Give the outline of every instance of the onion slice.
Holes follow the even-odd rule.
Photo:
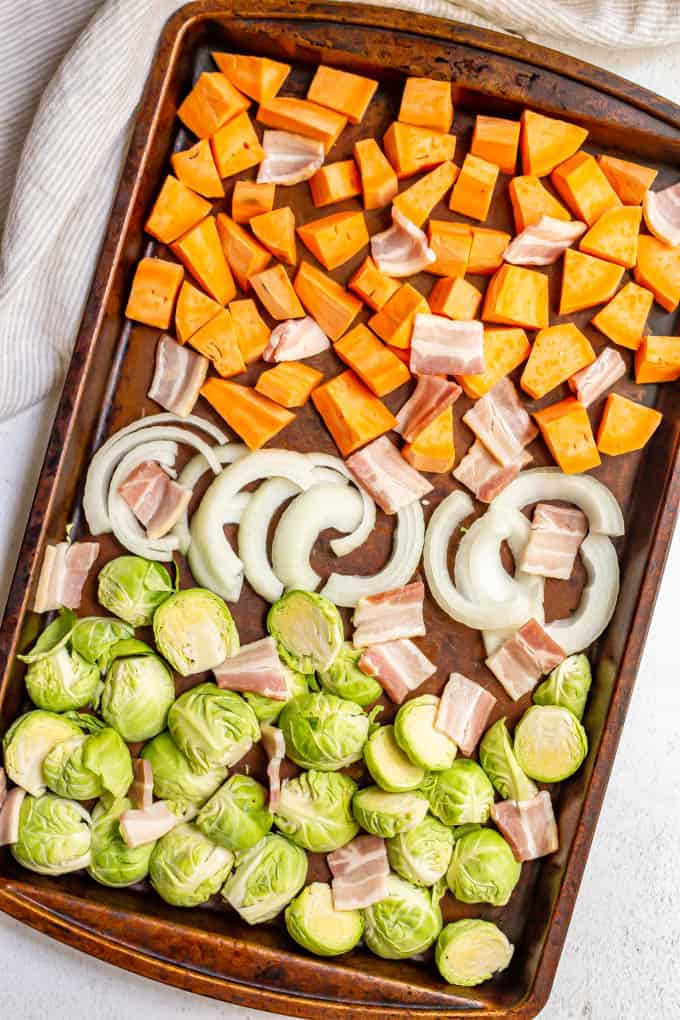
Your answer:
[[[289,499],[299,493],[300,489],[295,483],[283,478],[273,478],[262,483],[258,489],[251,497],[240,524],[238,536],[238,553],[243,565],[246,579],[255,592],[270,603],[277,601],[283,593],[284,586],[270,565],[267,548],[267,541],[271,520],[280,507]]]
[[[341,458],[329,454],[317,453],[311,453],[307,455],[317,467],[330,469],[351,482],[357,489],[361,495],[363,506],[362,518],[357,528],[348,535],[331,540],[330,545],[332,552],[339,558],[347,555],[365,543],[375,527],[376,515],[376,507],[373,499],[364,487],[362,487]]]
[[[188,549],[188,562],[194,579],[203,587],[216,592],[220,584],[220,578],[214,573],[209,556],[207,561],[202,551],[198,549],[194,542]],[[223,525],[240,524],[252,497],[251,492],[241,492],[233,496],[228,505],[223,509]]]
[[[194,489],[200,479],[211,468],[203,454],[198,454],[189,460],[179,475],[178,483],[186,488]],[[245,444],[237,443],[226,443],[221,446],[214,448],[213,452],[221,465],[232,463],[249,453],[248,449]],[[191,542],[188,519],[188,507],[176,523],[172,531],[178,540],[178,549],[184,556],[188,552]]]
[[[176,442],[156,441],[143,444],[131,450],[120,460],[113,473],[110,483],[108,497],[108,513],[114,537],[130,553],[155,561],[170,562],[173,557],[173,553],[178,547],[177,537],[171,533],[161,538],[150,539],[129,506],[119,493],[118,488],[135,468],[145,461],[153,460],[161,465],[174,477],[174,465],[178,450]]]
[[[526,505],[543,500],[564,500],[581,508],[588,518],[591,533],[613,536],[623,535],[625,529],[622,511],[612,492],[600,481],[590,475],[565,475],[558,467],[529,469],[522,472],[489,504],[496,510],[506,514],[511,509],[521,510]]]
[[[596,640],[609,624],[617,603],[620,583],[618,558],[613,544],[607,536],[592,533],[583,540],[579,551],[589,576],[577,609],[569,616],[552,622],[544,628],[550,637],[560,645],[567,655],[581,652]]]

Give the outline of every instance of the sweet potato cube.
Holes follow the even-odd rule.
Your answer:
[[[251,450],[259,449],[285,427],[293,421],[295,417],[293,413],[249,387],[226,380],[211,377],[203,385],[200,392],[226,422],[240,437]]]
[[[271,316],[277,320],[285,320],[291,318],[302,318],[305,314],[304,310],[285,270],[282,265],[277,264],[251,277],[250,283],[257,296]]]
[[[169,244],[188,231],[212,211],[211,203],[200,197],[175,178],[167,175],[145,225],[145,230],[163,244]]]
[[[653,169],[622,159],[605,155],[598,155],[597,162],[621,201],[625,205],[640,205],[659,172]]]
[[[224,196],[224,189],[217,170],[212,153],[209,139],[204,138],[188,149],[174,153],[171,157],[171,165],[178,179],[184,184],[195,192],[207,198],[218,198]]]
[[[379,311],[369,319],[368,324],[379,337],[392,347],[406,349],[410,347],[411,336],[415,314],[429,314],[429,307],[425,298],[410,283],[404,283],[399,288]]]
[[[453,407],[449,405],[411,442],[404,445],[401,451],[402,455],[412,467],[419,471],[434,473],[442,473],[449,472],[453,467],[455,460],[455,452],[453,422]]]
[[[264,159],[264,152],[247,112],[239,115],[222,127],[210,140],[214,160],[220,177],[225,178],[257,165]]]
[[[271,253],[260,245],[243,227],[236,223],[224,213],[219,213],[217,217],[217,227],[224,253],[230,268],[240,288],[244,291],[248,290],[250,277],[263,271],[271,260]]]
[[[258,102],[262,102],[271,99],[277,94],[291,70],[290,65],[267,58],[218,52],[213,52],[212,57],[216,64],[233,85],[243,93]]]
[[[437,166],[444,162],[453,160],[456,142],[456,136],[450,134],[429,131],[425,128],[403,123],[396,121],[391,124],[383,138],[383,145],[387,156],[399,179],[405,178]]]
[[[497,166],[504,174],[515,174],[521,126],[519,122],[507,119],[477,114],[470,151],[471,154]]]
[[[336,340],[346,332],[362,307],[361,302],[324,273],[303,260],[300,265],[294,281],[295,292],[307,311],[331,340]]]
[[[262,373],[255,386],[256,391],[286,408],[302,407],[307,401],[312,392],[321,382],[323,378],[323,373],[302,362],[289,361],[280,363]]]
[[[373,137],[357,141],[354,146],[354,158],[359,170],[365,210],[376,209],[387,205],[392,201],[398,190],[398,181],[397,176],[390,163]]]
[[[558,166],[573,156],[585,141],[588,133],[585,129],[559,119],[548,117],[530,110],[524,110],[521,119],[521,136],[520,141],[523,174],[542,177],[550,173]]]
[[[615,263],[626,268],[633,268],[637,261],[638,240],[642,213],[641,207],[629,206],[609,209],[600,217],[581,239],[579,248],[586,253]]]
[[[572,396],[534,413],[534,417],[548,448],[556,462],[565,474],[575,474],[587,471],[601,463],[586,408]]]
[[[136,321],[165,330],[170,326],[176,299],[185,274],[181,265],[157,258],[142,258],[137,265],[125,313],[127,317]]]
[[[488,215],[499,171],[497,166],[469,153],[465,159],[452,191],[448,207],[453,211],[484,222]]]
[[[562,199],[577,218],[592,226],[604,213],[621,205],[619,198],[593,156],[581,151],[556,168],[551,175],[553,185]]]
[[[591,323],[611,340],[620,345],[633,350],[637,350],[644,335],[647,319],[652,307],[654,296],[650,290],[629,281],[594,317]]]
[[[185,126],[199,138],[208,138],[215,134],[220,127],[250,107],[250,100],[235,88],[224,74],[217,72],[203,72],[199,77],[194,87],[178,108],[178,116]]]
[[[364,215],[361,211],[336,213],[305,224],[297,228],[298,235],[309,250],[327,270],[332,270],[343,264],[369,244],[369,237]]]
[[[310,179],[309,184],[312,197],[315,207],[320,208],[361,194],[361,182],[358,169],[353,159],[323,165]]]
[[[452,87],[450,82],[426,78],[410,77],[405,82],[398,119],[401,122],[441,132],[449,132],[453,121],[454,111],[452,97]]]
[[[362,120],[378,86],[378,82],[366,77],[321,65],[317,69],[308,90],[307,98],[312,101],[342,114],[353,124],[358,124]]]
[[[359,268],[351,278],[348,285],[370,308],[376,311],[380,310],[394,293],[399,289],[401,283],[378,270],[371,257],[367,256]]]
[[[651,336],[644,337],[635,354],[635,383],[649,383],[672,382],[680,378],[680,337],[668,336]]]
[[[330,150],[347,123],[347,118],[341,114],[306,99],[287,97],[276,97],[260,104],[256,119],[266,126],[302,135],[322,142],[326,153]]]
[[[520,233],[528,227],[535,224],[544,216],[565,221],[571,220],[571,214],[545,186],[537,176],[519,176],[513,178],[509,184],[509,191],[515,223],[516,232]]]
[[[471,321],[476,319],[482,300],[482,294],[473,284],[461,277],[454,278],[443,278],[437,281],[428,298],[428,303],[432,312],[456,320]]]
[[[504,264],[492,278],[486,292],[482,314],[483,321],[536,329],[546,327],[549,321],[548,278],[539,272],[521,267]]]
[[[261,317],[255,303],[251,298],[232,301],[229,305],[229,310],[235,327],[237,341],[243,358],[246,364],[256,360],[261,356],[267,345],[270,337],[270,329]]]
[[[652,291],[655,299],[664,309],[670,312],[674,311],[680,301],[680,247],[670,247],[651,235],[641,235],[638,240],[638,260],[634,272],[636,282]]]
[[[422,227],[439,201],[441,201],[458,176],[459,170],[452,162],[446,161],[395,197],[393,204],[418,227]]]
[[[595,361],[595,353],[587,338],[572,322],[549,327],[539,331],[535,338],[531,352],[521,378],[520,385],[532,398],[539,399],[580,370]]]
[[[237,340],[238,332],[230,313],[227,309],[221,308],[219,312],[195,333],[190,339],[191,346],[211,361],[218,374],[224,377],[229,377],[245,371],[245,364]]]
[[[266,182],[261,183],[239,180],[235,182],[232,197],[232,219],[239,224],[249,223],[253,217],[269,212],[273,209],[275,198],[275,184]]]
[[[467,272],[474,275],[491,275],[502,266],[505,252],[511,239],[510,235],[503,231],[484,227],[472,226],[472,241],[468,259]]]
[[[382,397],[406,383],[410,378],[410,372],[406,365],[375,336],[363,323],[355,327],[334,344],[335,352],[359,377],[366,386],[378,397]]]
[[[350,369],[317,387],[312,394],[312,400],[342,455],[346,457],[365,444],[389,431],[397,424],[396,419],[388,409],[364,384]]]
[[[428,272],[437,275],[448,277],[463,277],[467,271],[470,252],[472,244],[472,230],[467,224],[431,219],[428,225],[428,244],[437,257],[435,262],[426,267]]]
[[[207,217],[191,230],[171,245],[171,249],[208,294],[214,298],[219,304],[224,305],[235,296],[236,290],[233,278],[225,257],[216,224],[215,216]]]
[[[564,256],[563,276],[559,310],[560,315],[570,314],[609,301],[616,291],[621,281],[624,269],[616,265],[572,249],[567,249]]]
[[[297,261],[295,234],[295,216],[291,207],[281,207],[277,209],[255,216],[250,221],[250,228],[263,246],[277,258],[290,265],[295,265]]]
[[[600,451],[611,456],[616,456],[642,449],[650,439],[662,421],[662,414],[654,409],[637,403],[613,392],[607,397],[597,435],[597,446]]]
[[[500,329],[485,329],[483,342],[485,369],[485,373],[460,375],[455,378],[469,398],[479,399],[492,389],[498,382],[525,361],[531,351],[531,346],[524,330],[513,328],[502,328]]]
[[[178,342],[185,343],[198,330],[218,314],[222,306],[212,298],[205,294],[188,281],[184,279],[178,296],[175,311],[175,331]]]

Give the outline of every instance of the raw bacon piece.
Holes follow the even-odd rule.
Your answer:
[[[396,415],[398,423],[394,430],[403,437],[406,442],[412,443],[420,433],[444,411],[456,401],[462,392],[461,388],[455,383],[435,375],[424,375],[418,377],[415,390]]]
[[[147,395],[166,410],[185,418],[191,413],[198,398],[200,389],[206,377],[209,363],[208,359],[179,344],[171,337],[165,334],[160,337],[156,349],[156,359],[154,376]]]
[[[118,493],[130,507],[141,524],[145,525],[147,536],[151,539],[157,539],[167,534],[174,526],[188,505],[192,494],[191,490],[180,485],[170,478],[157,462],[150,460],[139,464],[118,487]]]
[[[323,164],[325,156],[323,143],[319,141],[289,132],[268,130],[264,132],[262,142],[265,157],[258,168],[257,183],[271,183],[283,185],[293,185],[309,179]]]
[[[587,224],[577,221],[564,221],[543,215],[536,223],[528,227],[515,237],[505,250],[504,260],[509,263],[521,266],[543,266],[555,263],[567,248],[582,236],[588,229]]]
[[[32,608],[35,612],[40,613],[56,610],[62,606],[76,610],[80,604],[84,584],[88,573],[98,556],[100,545],[95,542],[76,542],[71,544],[64,542],[46,547],[36,592]]]
[[[507,378],[503,378],[463,416],[463,420],[500,464],[504,466],[513,465],[520,459],[523,450],[536,436],[538,431],[521,402],[514,384]]]
[[[274,812],[278,809],[280,802],[281,781],[280,776],[280,768],[286,753],[285,739],[283,733],[280,729],[269,724],[262,724],[261,729],[262,743],[269,760],[267,768],[267,775],[269,782],[269,809]]]
[[[625,375],[626,371],[626,364],[621,354],[612,347],[606,347],[592,363],[574,374],[568,380],[570,388],[582,405],[587,407]]]
[[[440,315],[424,314],[416,314],[411,339],[410,369],[414,374],[431,375],[450,375],[479,374],[485,372],[484,348],[484,330],[481,322],[453,320]]]
[[[332,891],[335,910],[359,909],[372,905],[387,896],[387,880],[389,873],[389,863],[384,839],[373,835],[360,835],[344,846],[327,855],[327,863],[332,875]]]
[[[502,467],[478,438],[452,473],[456,479],[472,491],[478,500],[489,504],[519,473],[521,468],[529,464],[533,459],[527,450],[522,450],[518,460]]]
[[[643,210],[645,222],[650,232],[661,241],[672,247],[680,245],[680,182],[655,193],[648,189],[643,200]]]
[[[587,518],[580,509],[573,507],[560,507],[547,504],[538,504],[534,510],[529,538],[521,558],[520,567],[526,573],[565,580],[570,578],[577,552],[588,530]]]
[[[18,787],[14,787],[7,795],[0,811],[0,846],[9,845],[19,842],[19,819],[21,806],[26,795],[26,791]]]
[[[550,795],[545,789],[531,799],[524,801],[503,801],[491,805],[491,817],[509,844],[517,861],[522,862],[536,859],[555,852],[559,847],[559,838]]]
[[[155,841],[180,824],[181,819],[171,811],[166,801],[160,800],[142,810],[134,809],[123,812],[120,816],[119,826],[122,837],[130,848],[135,848],[144,844]]]
[[[422,475],[408,464],[393,444],[386,436],[382,436],[349,457],[346,463],[358,481],[369,493],[386,514],[392,514],[432,491],[433,487]]]
[[[358,664],[362,671],[376,678],[392,701],[396,704],[401,704],[409,693],[417,688],[436,672],[436,666],[423,654],[415,643],[408,639],[399,639],[374,645],[363,654]]]
[[[452,673],[442,692],[435,722],[435,729],[449,736],[464,754],[471,755],[487,725],[489,717],[497,699],[480,685],[459,673]]]
[[[145,759],[135,757],[132,761],[133,769],[133,781],[128,792],[128,797],[134,808],[143,811],[151,807],[153,802],[153,771],[151,763]]]
[[[393,277],[405,277],[415,274],[436,261],[436,254],[428,245],[426,235],[394,206],[392,206],[393,225],[386,231],[373,235],[371,239],[371,255],[379,271]]]
[[[309,316],[303,318],[288,320],[275,327],[262,356],[266,362],[298,361],[320,353],[330,348],[330,341],[314,319]]]
[[[548,672],[565,659],[565,653],[561,647],[555,643],[535,619],[531,619],[510,638],[503,643],[498,650],[486,659],[486,664],[513,700],[517,700],[532,690],[542,675]]]
[[[353,636],[354,648],[364,647],[383,642],[426,635],[423,614],[424,588],[423,582],[413,582],[402,587],[373,596],[364,596],[359,599],[353,617],[353,623],[356,629]]]
[[[218,688],[236,691],[250,691],[276,700],[285,701],[288,697],[285,669],[280,660],[276,648],[276,641],[270,636],[240,647],[237,653],[213,669]]]

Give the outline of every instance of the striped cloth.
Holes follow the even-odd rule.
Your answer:
[[[0,0],[0,228],[4,222],[0,269],[0,419],[4,419],[35,403],[61,382],[75,338],[126,149],[130,124],[163,23],[182,3],[175,0]],[[610,47],[657,46],[680,40],[680,0],[467,0],[459,5],[443,0],[393,0],[393,5],[537,38],[536,27],[543,34]]]

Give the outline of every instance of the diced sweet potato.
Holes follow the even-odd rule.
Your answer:
[[[259,244],[243,227],[236,223],[224,213],[219,213],[217,217],[217,226],[224,253],[230,268],[240,288],[244,291],[248,290],[250,277],[263,271],[271,260],[271,253]]]
[[[498,166],[469,153],[465,158],[460,172],[453,187],[449,203],[449,208],[454,211],[480,221],[484,221],[488,215],[499,172]]]
[[[455,164],[448,161],[443,163],[394,198],[393,204],[418,227],[422,227],[436,205],[444,196],[456,179],[459,171]]]
[[[243,358],[246,364],[256,360],[261,356],[267,345],[270,337],[270,330],[258,312],[255,302],[251,299],[233,300],[229,305],[229,309],[236,331],[236,338]]]
[[[367,257],[350,280],[348,285],[372,310],[379,311],[399,288],[401,283],[378,270],[371,256]]]
[[[216,167],[221,178],[228,177],[257,165],[264,159],[264,153],[250,118],[246,112],[234,118],[212,136],[210,142]]]
[[[486,292],[482,314],[483,321],[536,329],[548,326],[549,319],[548,278],[539,272],[505,263],[491,279]]]
[[[232,219],[239,224],[249,223],[252,218],[269,212],[273,209],[275,198],[275,184],[267,182],[261,183],[239,180],[235,182],[232,197]]]
[[[597,446],[600,451],[611,456],[616,456],[642,449],[652,436],[662,421],[662,414],[654,409],[637,403],[617,394],[612,393],[607,397],[597,435]]]
[[[378,397],[383,397],[408,381],[410,377],[410,372],[406,365],[375,336],[364,324],[359,324],[334,344],[335,352],[359,377],[366,386]]]
[[[672,336],[650,336],[644,338],[637,349],[635,357],[635,383],[650,383],[673,382],[680,378],[680,337]]]
[[[515,174],[520,134],[520,122],[511,120],[477,114],[475,123],[470,151],[471,154],[497,166],[504,174]]]
[[[649,189],[657,176],[657,171],[647,167],[625,160],[605,155],[599,155],[597,159],[599,166],[624,205],[640,205]]]
[[[473,284],[461,277],[455,278],[443,278],[437,281],[428,298],[428,303],[432,312],[456,320],[472,321],[476,318],[482,301],[482,294]]]
[[[346,262],[369,244],[369,237],[364,214],[360,211],[349,211],[329,215],[317,220],[308,222],[297,228],[297,234],[309,250],[327,270],[333,270]]]
[[[445,161],[453,161],[456,142],[455,135],[430,131],[425,128],[395,121],[388,129],[383,138],[384,150],[399,179],[405,178],[437,166]]]
[[[353,159],[349,159],[322,166],[311,178],[309,182],[312,197],[315,207],[319,208],[342,201],[355,196],[361,194],[361,182],[358,169]]]
[[[312,400],[342,455],[346,457],[365,444],[389,431],[397,424],[396,419],[388,409],[364,384],[350,369],[317,387],[312,394]]]
[[[509,184],[509,193],[512,205],[516,231],[518,233],[535,224],[544,216],[565,221],[571,220],[571,214],[545,186],[537,176],[519,176],[512,179]]]
[[[142,258],[137,265],[125,313],[127,317],[136,321],[165,330],[170,326],[176,299],[184,277],[184,271],[181,265],[156,258]]]
[[[551,175],[553,185],[562,199],[576,217],[591,226],[607,211],[621,205],[620,200],[593,156],[581,151],[556,168]]]
[[[534,413],[534,417],[543,437],[554,459],[565,474],[575,474],[587,471],[601,463],[586,408],[572,396]]]
[[[467,272],[474,275],[491,275],[502,266],[505,251],[511,239],[511,235],[503,231],[484,227],[472,226],[472,241],[468,261]]]
[[[680,301],[680,247],[669,247],[651,235],[641,235],[638,240],[638,261],[634,271],[635,281],[653,292],[655,299],[663,308],[670,312],[674,311]]]
[[[398,189],[398,183],[397,176],[390,163],[373,137],[357,141],[354,146],[354,158],[358,167],[360,175],[364,206],[366,210],[380,208],[389,204],[397,193]]]
[[[168,174],[163,184],[145,225],[145,230],[152,236],[164,244],[169,244],[188,231],[212,211],[211,203],[202,198],[175,178]]]
[[[188,281],[186,279],[182,284],[177,301],[175,311],[175,331],[178,342],[185,343],[199,329],[218,314],[222,306],[212,298],[205,294]]]
[[[269,127],[302,135],[322,142],[327,154],[348,122],[346,117],[332,110],[305,99],[289,97],[277,97],[260,104],[257,114],[257,120]]]
[[[411,442],[404,445],[401,451],[402,455],[416,470],[433,473],[444,473],[452,470],[455,460],[455,451],[453,425],[453,411],[452,406],[448,406]]]
[[[453,222],[446,220],[437,220],[431,219],[428,225],[428,244],[437,257],[435,262],[426,267],[427,272],[437,275],[448,277],[463,277],[467,271],[470,252],[472,244],[472,229],[466,224]]]
[[[277,320],[285,320],[291,318],[302,318],[305,314],[304,310],[285,270],[282,265],[277,264],[251,277],[250,283],[257,296],[273,318]]]
[[[307,99],[327,107],[343,115],[353,124],[358,124],[362,120],[378,86],[378,82],[366,77],[321,65],[317,69],[308,90]]]
[[[223,125],[249,107],[250,100],[235,88],[223,73],[217,72],[204,72],[199,77],[194,87],[181,104],[177,112],[180,119],[190,131],[200,138],[210,138]]]
[[[541,178],[552,172],[559,164],[563,163],[576,153],[587,137],[587,130],[559,119],[548,117],[530,110],[524,110],[521,119],[521,134],[520,143],[523,173]]]
[[[215,164],[209,140],[205,138],[200,140],[189,149],[174,153],[171,157],[171,165],[178,179],[184,184],[195,192],[207,198],[218,198],[224,196],[224,189]]]
[[[171,245],[171,250],[201,285],[219,304],[224,305],[235,296],[236,290],[233,278],[225,257],[218,232],[215,217],[211,215],[202,220],[199,224]]]
[[[429,306],[423,295],[408,283],[404,283],[399,288],[378,312],[369,319],[368,324],[379,337],[392,347],[406,349],[410,347],[411,336],[415,314],[429,314]]]
[[[316,321],[325,334],[332,340],[336,340],[346,332],[362,307],[361,302],[341,286],[324,273],[303,260],[300,265],[294,283],[295,291],[307,311]]]
[[[442,132],[450,131],[454,114],[451,82],[426,78],[410,77],[405,82],[398,119],[402,122]]]
[[[623,268],[611,263],[572,249],[567,249],[564,256],[563,276],[559,310],[560,315],[570,314],[609,301],[616,291],[621,281],[624,272]]]
[[[531,352],[531,346],[524,330],[515,328],[503,328],[499,329],[485,329],[483,345],[484,353],[485,373],[460,375],[455,378],[468,397],[475,399],[481,398],[488,392],[503,378],[525,361]]]
[[[262,373],[255,386],[256,391],[286,408],[302,407],[307,401],[312,392],[321,382],[323,378],[323,373],[302,362],[289,361],[280,363]]]
[[[542,329],[535,338],[532,349],[521,378],[520,385],[533,399],[540,399],[571,376],[595,360],[595,352],[585,336],[573,323],[569,322]]]
[[[579,249],[589,254],[613,262],[626,268],[633,268],[637,261],[638,240],[642,213],[641,207],[629,206],[609,209],[600,217],[581,239]]]
[[[633,350],[637,350],[644,335],[647,320],[655,296],[650,291],[629,281],[594,317],[592,322],[603,334],[616,343]]]
[[[213,52],[212,56],[216,64],[236,88],[252,99],[261,102],[271,99],[277,94],[291,70],[290,65],[267,58],[219,52]]]
[[[228,380],[211,377],[203,385],[200,392],[226,422],[241,438],[251,450],[259,449],[295,419],[295,415],[250,387],[234,383]]]
[[[262,245],[277,258],[290,265],[295,265],[297,261],[295,234],[295,216],[292,209],[286,206],[253,217],[250,221],[250,227]]]
[[[212,318],[191,337],[189,342],[199,353],[210,360],[219,375],[229,377],[245,371],[245,364],[237,340],[238,332],[230,313],[227,309],[221,308],[217,315]]]

